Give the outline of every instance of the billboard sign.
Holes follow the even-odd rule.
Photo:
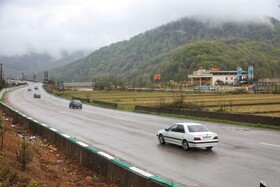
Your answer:
[[[161,75],[159,74],[154,74],[154,80],[160,80]]]

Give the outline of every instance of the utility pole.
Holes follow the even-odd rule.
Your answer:
[[[33,81],[36,81],[36,73],[33,73]]]
[[[44,74],[44,85],[47,85],[48,83],[48,71],[45,71]]]
[[[3,76],[3,72],[2,68],[3,64],[0,64],[0,80],[2,84]]]
[[[2,64],[0,64],[0,88],[1,90],[4,86],[3,72],[2,66],[4,65]]]

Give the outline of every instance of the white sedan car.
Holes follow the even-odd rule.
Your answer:
[[[174,123],[169,127],[165,129],[159,130],[157,133],[158,139],[160,144],[170,143],[182,146],[184,150],[187,150],[192,147],[202,147],[210,150],[211,149],[218,144],[219,141],[216,133],[212,132],[205,126],[201,124],[195,123]]]

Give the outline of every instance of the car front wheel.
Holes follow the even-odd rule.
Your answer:
[[[189,150],[189,145],[187,141],[185,140],[183,140],[182,145],[182,146],[185,151]]]
[[[161,133],[158,137],[159,142],[161,145],[165,144],[165,142],[164,138],[162,134]]]

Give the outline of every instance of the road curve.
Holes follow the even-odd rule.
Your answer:
[[[258,186],[261,180],[265,181],[268,186],[280,186],[280,132],[276,131],[207,122],[182,119],[119,111],[91,106],[85,104],[82,110],[74,110],[68,108],[69,101],[55,97],[47,93],[40,87],[38,88],[43,98],[39,99],[33,98],[34,90],[34,83],[29,84],[33,91],[27,91],[27,87],[10,92],[5,97],[5,102],[20,111],[52,127],[60,130],[116,157],[151,173],[168,179],[184,186],[198,187],[217,187],[221,186],[234,187],[239,186],[254,187]],[[157,130],[164,128],[175,122],[181,122],[183,121],[199,122],[206,125],[213,131],[218,133],[220,141],[218,147],[214,147],[212,151],[207,151],[203,149],[193,149],[186,152],[180,147],[168,144],[164,145],[159,145],[156,135]]]

